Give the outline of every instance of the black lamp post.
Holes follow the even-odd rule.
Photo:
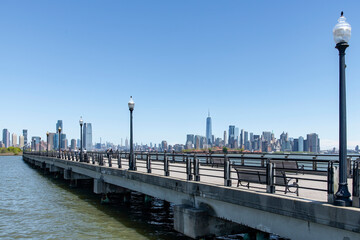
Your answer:
[[[59,142],[58,146],[59,148],[59,158],[61,158],[61,127],[59,127],[58,130],[59,138],[58,136]]]
[[[82,162],[83,154],[83,132],[82,134],[83,120],[81,116],[79,121],[80,127],[80,162]]]
[[[47,156],[49,156],[48,152],[49,150],[49,132],[46,133],[47,137]]]
[[[348,190],[347,177],[347,157],[346,114],[346,95],[345,72],[345,51],[348,46],[348,42],[351,36],[351,28],[350,24],[346,22],[346,18],[343,16],[343,12],[341,12],[341,16],[338,21],[333,30],[333,34],[336,46],[339,52],[339,187],[337,192],[335,195],[335,205],[342,206],[351,206],[352,204],[350,197],[351,195]]]
[[[132,115],[134,108],[135,103],[134,102],[131,95],[128,105],[130,113],[130,147],[129,164],[129,170],[136,170],[135,165],[133,149],[133,115]]]

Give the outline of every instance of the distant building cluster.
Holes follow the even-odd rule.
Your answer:
[[[212,134],[212,123],[210,113],[206,120],[206,136],[187,134],[185,146],[186,149],[207,149],[213,147],[226,147],[232,149],[236,149],[253,152],[305,152],[320,153],[320,140],[318,134],[314,133],[307,134],[306,139],[301,136],[297,138],[292,138],[288,136],[288,133],[283,132],[278,139],[275,137],[274,133],[267,131],[262,132],[262,134],[256,134],[240,129],[234,125],[230,125],[228,131],[224,131],[223,138],[215,138]]]
[[[0,141],[0,147],[4,148],[13,147],[18,147],[20,148],[25,147],[23,146],[27,144],[27,136],[28,138],[27,130],[25,129],[23,130],[23,134],[18,137],[16,133],[12,133],[10,136],[10,133],[8,129],[3,129],[2,141]],[[11,135],[11,139],[10,137]]]
[[[177,144],[171,145],[165,140],[157,144],[142,144],[135,143],[133,147],[135,151],[155,151],[180,152],[184,150],[194,150],[214,148],[214,149],[226,147],[230,149],[251,152],[303,152],[320,153],[320,139],[317,133],[308,133],[305,138],[301,136],[297,138],[290,137],[284,132],[280,134],[279,138],[276,138],[273,132],[263,130],[262,134],[256,134],[240,129],[234,125],[230,125],[227,131],[225,130],[222,137],[215,137],[212,133],[212,120],[209,112],[206,121],[206,131],[205,136],[193,134],[187,134],[185,144]],[[47,147],[51,150],[58,150],[58,149],[75,151],[80,149],[80,139],[74,139],[68,140],[64,131],[62,120],[58,120],[56,124],[56,131],[48,133],[48,139],[42,139],[38,136],[33,136],[28,142],[28,130],[24,129],[22,134],[18,137],[16,133],[11,134],[7,129],[3,129],[2,141],[0,141],[0,147],[8,147],[12,146],[21,148],[25,146],[35,151],[41,150],[45,151]],[[109,142],[102,143],[101,138],[99,143],[93,145],[92,132],[92,123],[83,123],[83,150],[89,150],[102,151],[110,148],[114,150],[126,151],[130,149],[129,140],[125,138],[125,145],[122,138],[119,146]],[[360,150],[359,146],[356,146],[355,151],[357,154]],[[327,153],[337,153],[335,148]],[[62,132],[57,131],[60,127]]]
[[[74,151],[80,149],[80,139],[71,139],[69,142],[64,131],[63,124],[63,120],[58,120],[56,124],[55,132],[49,132],[47,138],[49,139],[42,139],[38,136],[33,136],[29,145],[28,144],[28,148],[30,148],[34,151],[45,150],[48,148],[50,150],[59,150],[59,146],[61,150],[70,150]],[[93,150],[92,135],[92,127],[91,123],[84,123],[83,128],[83,150]],[[62,130],[59,134],[59,127]],[[27,129],[26,131],[26,139],[27,137]]]

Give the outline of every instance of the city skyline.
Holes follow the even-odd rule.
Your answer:
[[[261,132],[265,130],[279,134],[285,131],[294,137],[315,132],[321,136],[321,149],[338,148],[338,54],[332,36],[332,29],[343,10],[354,31],[347,53],[347,115],[348,149],[360,144],[360,112],[357,107],[357,99],[360,89],[360,82],[356,80],[360,74],[360,69],[356,68],[356,58],[360,49],[360,38],[356,35],[360,19],[356,11],[360,3],[331,1],[326,4],[310,2],[265,2],[255,3],[200,1],[196,3],[156,2],[127,3],[117,2],[105,3],[80,1],[72,4],[23,1],[22,4],[2,1],[0,11],[0,24],[4,38],[0,39],[0,49],[4,56],[0,63],[0,76],[4,89],[10,89],[16,82],[16,93],[22,97],[12,98],[12,91],[3,91],[3,99],[12,99],[12,103],[3,105],[6,116],[0,120],[0,126],[19,136],[24,128],[29,130],[29,136],[40,136],[44,140],[46,131],[51,131],[54,127],[53,123],[59,119],[63,119],[68,139],[79,138],[78,118],[83,115],[84,120],[92,123],[93,143],[99,142],[100,136],[104,141],[119,143],[129,135],[129,112],[126,104],[131,94],[136,102],[134,113],[134,142],[159,143],[165,139],[168,144],[183,143],[184,134],[191,132],[202,135],[207,132],[203,123],[207,108],[211,110],[213,135],[221,137],[229,125],[234,125],[249,132]],[[20,111],[11,106],[22,106]],[[88,11],[82,11],[85,3]],[[275,14],[280,8],[282,14]]]
[[[210,113],[209,111],[206,120],[206,132],[205,136],[193,134],[187,134],[185,145],[180,142],[168,145],[167,140],[162,140],[161,143],[152,142],[141,144],[134,142],[135,145],[152,147],[153,143],[162,149],[167,149],[167,146],[177,146],[177,149],[204,149],[214,147],[222,147],[224,146],[235,149],[242,149],[250,151],[277,152],[279,151],[320,152],[320,150],[333,150],[331,149],[320,149],[320,140],[318,134],[314,133],[306,134],[307,138],[302,137],[302,135],[297,138],[288,136],[288,132],[282,132],[278,139],[274,133],[275,132],[263,131],[259,134],[247,131],[243,129],[239,132],[239,128],[234,125],[229,125],[229,129],[228,132],[224,131],[224,137],[229,136],[228,139],[222,139],[221,137],[212,135],[212,127]],[[83,123],[83,148],[87,150],[97,149],[98,142],[92,142],[92,127],[91,123]],[[66,134],[62,130],[61,135],[61,149],[79,149],[79,143],[76,144],[76,140],[79,142],[79,139],[67,138]],[[12,132],[11,143],[10,145],[10,133],[7,129],[3,129],[3,134],[2,143],[9,146],[17,146],[17,135]],[[50,138],[42,139],[44,143],[49,139],[49,149],[57,149],[58,143],[58,133],[47,132]],[[106,142],[114,146],[118,146],[128,148],[126,141],[127,141],[127,137],[124,145],[116,143]],[[63,121],[58,119],[55,129],[63,128]],[[35,138],[37,144],[40,143],[41,136],[32,136],[32,142]],[[24,136],[20,135],[19,138],[19,144],[22,142],[21,146],[24,146]],[[23,129],[23,134],[27,136],[28,129]],[[312,141],[312,136],[316,137]]]

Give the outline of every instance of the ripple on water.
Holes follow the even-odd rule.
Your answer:
[[[21,156],[15,157],[0,157],[0,192],[0,239],[14,239],[18,238],[45,239],[155,239],[188,239],[172,230],[172,225],[168,223],[173,216],[165,215],[161,201],[154,201],[149,213],[140,210],[142,203],[134,196],[134,205],[129,207],[121,206],[104,206],[100,204],[99,197],[84,189],[71,189],[63,180],[55,180],[47,176],[23,162]]]

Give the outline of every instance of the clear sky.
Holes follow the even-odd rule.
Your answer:
[[[273,131],[277,139],[284,130],[292,137],[304,136],[315,131],[320,137],[322,150],[338,145],[338,55],[331,32],[342,10],[352,28],[352,35],[346,55],[348,146],[352,148],[360,142],[360,111],[359,107],[360,75],[359,59],[360,53],[360,1],[189,1],[28,1],[2,1],[0,3],[0,74],[2,109],[0,129],[6,128],[20,135],[23,128],[29,129],[29,136],[41,136],[44,140],[46,131],[55,131],[56,120],[62,119],[68,139],[79,138],[79,117],[83,116],[84,121],[93,123],[93,142],[106,141],[117,143],[129,136],[129,114],[127,103],[131,94],[135,100],[134,121],[134,141],[140,143],[157,143],[166,139],[170,144],[185,143],[186,133],[205,135],[207,113],[210,108],[214,137],[221,137],[230,124],[251,132]]]

